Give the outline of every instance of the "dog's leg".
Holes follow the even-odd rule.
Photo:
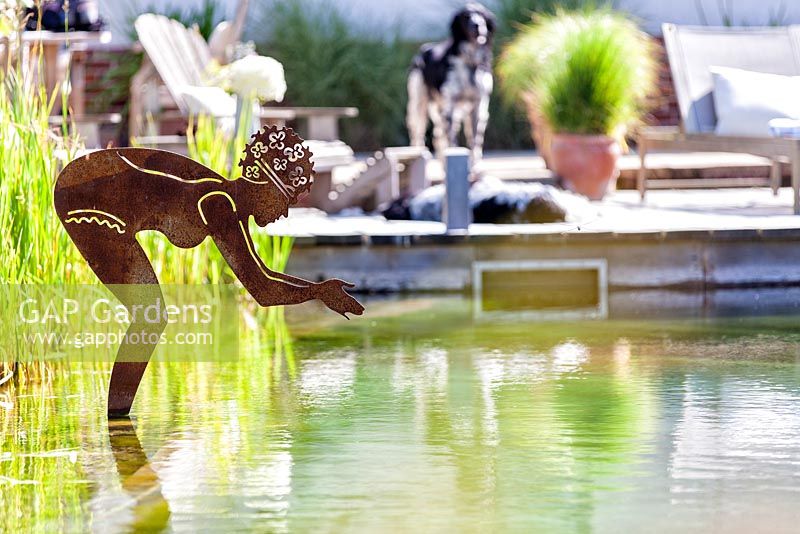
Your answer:
[[[463,121],[463,127],[464,135],[467,147],[474,150],[475,142],[475,106],[471,107],[469,112],[464,114]]]
[[[445,141],[445,147],[455,147],[459,146],[458,134],[464,117],[463,108],[456,103],[452,97],[444,96],[442,100],[442,125],[443,137]]]
[[[446,106],[443,112],[445,126],[447,134],[448,146],[458,146],[458,135],[464,116],[463,109],[456,105],[449,101],[450,105]]]
[[[424,146],[428,119],[428,97],[422,73],[419,69],[414,69],[410,72],[407,83],[408,97],[406,123],[409,136],[409,141],[411,146]]]
[[[467,122],[474,126],[475,132],[474,139],[470,146],[472,153],[472,161],[477,162],[482,158],[483,152],[483,147],[485,135],[485,131],[488,124],[489,113],[488,110],[488,98],[484,98],[471,112]]]
[[[433,124],[433,143],[436,156],[438,159],[443,160],[445,151],[448,147],[447,128],[446,129],[445,119],[442,114],[439,105],[434,101],[429,102],[429,112],[431,120]]]
[[[474,142],[471,146],[473,162],[477,162],[482,158],[485,133],[488,124],[489,116],[489,106],[493,83],[491,74],[487,73],[482,81],[482,95],[478,104],[472,111],[470,115],[470,121],[473,123],[475,131]]]

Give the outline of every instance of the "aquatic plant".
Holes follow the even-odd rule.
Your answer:
[[[53,187],[58,171],[83,149],[80,139],[67,127],[56,134],[48,123],[57,94],[48,95],[43,86],[32,84],[19,69],[15,68],[0,76],[0,203],[0,244],[6,258],[0,265],[0,283],[13,284],[36,283],[93,283],[95,278],[60,224],[53,209]],[[182,250],[170,245],[164,237],[155,233],[142,233],[138,239],[149,255],[163,283],[211,283],[232,282],[235,278],[214,246],[208,242],[194,250]],[[189,137],[189,150],[192,157],[224,176],[230,177],[231,140],[209,119],[199,118],[196,132]],[[254,240],[269,268],[284,270],[292,245],[292,239],[272,236],[262,232],[254,232]],[[240,138],[234,142],[243,148],[245,139]]]
[[[58,136],[52,131],[48,121],[57,96],[47,94],[43,86],[37,86],[18,68],[13,68],[0,75],[0,246],[4,253],[4,261],[0,263],[0,283],[49,283],[57,281],[87,281],[86,270],[81,268],[80,256],[61,227],[53,208],[53,184],[60,167],[73,158],[81,146],[77,137],[70,133]]]

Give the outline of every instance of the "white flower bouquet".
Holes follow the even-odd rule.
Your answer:
[[[262,101],[271,101],[282,102],[287,88],[282,64],[273,58],[265,56],[249,55],[221,68],[215,78],[218,85],[227,91],[245,99],[256,98]]]

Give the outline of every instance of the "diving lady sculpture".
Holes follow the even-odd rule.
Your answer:
[[[171,152],[140,148],[107,149],[90,153],[69,163],[58,176],[54,193],[55,209],[70,237],[97,276],[127,308],[163,298],[156,273],[135,236],[139,231],[154,230],[163,233],[176,247],[193,248],[210,236],[244,287],[261,306],[290,305],[318,299],[330,309],[347,317],[347,313],[360,315],[365,308],[344,290],[354,285],[335,278],[316,283],[270,270],[257,254],[248,227],[250,216],[262,227],[288,214],[288,208],[310,189],[313,181],[312,155],[299,136],[290,129],[267,127],[252,137],[239,164],[243,175],[237,180],[228,180],[193,160]],[[123,342],[118,349],[109,387],[108,412],[111,417],[128,415],[143,374],[155,346]],[[148,329],[161,333],[165,324],[132,324],[127,331]]]

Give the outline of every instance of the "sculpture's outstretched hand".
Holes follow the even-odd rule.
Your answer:
[[[355,315],[361,315],[365,308],[354,298],[345,291],[344,287],[351,288],[355,287],[354,285],[339,279],[330,279],[314,285],[314,290],[316,297],[324,303],[329,309],[340,314],[349,319],[346,314],[351,313]]]

